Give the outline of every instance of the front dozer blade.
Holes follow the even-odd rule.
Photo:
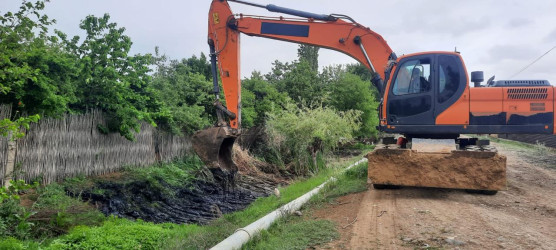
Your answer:
[[[233,176],[238,170],[237,166],[232,159],[232,151],[233,145],[237,137],[237,133],[234,133],[234,129],[227,127],[214,127],[196,132],[193,136],[192,142],[194,150],[209,169],[214,173],[219,173],[228,176]]]
[[[444,188],[489,191],[506,190],[506,157],[495,152],[479,152],[456,150],[445,152],[420,152],[416,150],[387,147],[376,147],[373,152],[367,154],[368,164],[368,177],[376,187],[391,186],[404,186]]]

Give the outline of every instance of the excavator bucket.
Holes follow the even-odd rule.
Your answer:
[[[237,136],[230,127],[214,127],[196,132],[193,136],[192,142],[194,150],[209,169],[215,174],[222,177],[225,176],[233,176],[238,170],[237,166],[232,159],[232,148]]]

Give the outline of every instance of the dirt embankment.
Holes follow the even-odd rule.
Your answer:
[[[504,144],[495,144],[499,152],[507,157],[507,167],[508,189],[493,196],[474,194],[469,194],[464,191],[428,188],[406,188],[391,190],[375,190],[371,187],[367,191],[338,198],[335,202],[313,213],[316,218],[325,218],[335,221],[342,238],[321,248],[346,249],[406,249],[436,247],[452,249],[556,249],[556,152],[552,150],[527,148]]]

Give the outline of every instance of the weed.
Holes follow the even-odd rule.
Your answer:
[[[82,192],[89,189],[94,186],[94,182],[90,179],[86,178],[83,174],[79,176],[70,178],[66,178],[63,182],[63,186],[66,191],[75,196],[79,196]]]
[[[47,249],[159,249],[162,243],[169,238],[171,229],[163,224],[156,224],[140,221],[135,222],[114,217],[110,217],[102,226],[98,227],[78,226],[72,229],[67,235],[55,240],[49,245]]]
[[[14,250],[33,249],[40,249],[38,243],[31,241],[22,241],[12,237],[9,237],[5,238],[0,238],[0,250]]]

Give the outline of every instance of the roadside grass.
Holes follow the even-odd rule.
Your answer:
[[[272,226],[268,230],[262,231],[260,235],[244,246],[243,249],[306,249],[333,241],[339,237],[336,226],[333,222],[326,220],[313,220],[309,216],[313,210],[338,197],[351,193],[361,192],[367,189],[367,164],[365,161],[338,175],[336,181],[332,181],[323,187],[317,195],[313,196],[309,202],[302,208],[304,216],[289,215],[281,219]]]
[[[556,152],[556,150],[546,146],[542,143],[538,142],[534,144],[516,141],[500,138],[485,136],[481,136],[481,138],[487,139],[493,142],[504,144],[504,145],[514,147],[538,151],[541,153],[546,152]]]
[[[543,144],[538,142],[534,144],[504,139],[502,138],[488,137],[484,137],[485,139],[489,139],[494,142],[504,145],[503,146],[516,151],[522,155],[522,157],[526,158],[531,162],[537,165],[552,169],[556,169],[556,149],[548,147]]]
[[[329,242],[339,238],[339,234],[333,222],[326,220],[307,220],[303,217],[289,216],[278,221],[267,231],[262,231],[260,235],[254,240],[244,246],[243,249],[259,249],[263,250],[276,249],[304,249]]]

